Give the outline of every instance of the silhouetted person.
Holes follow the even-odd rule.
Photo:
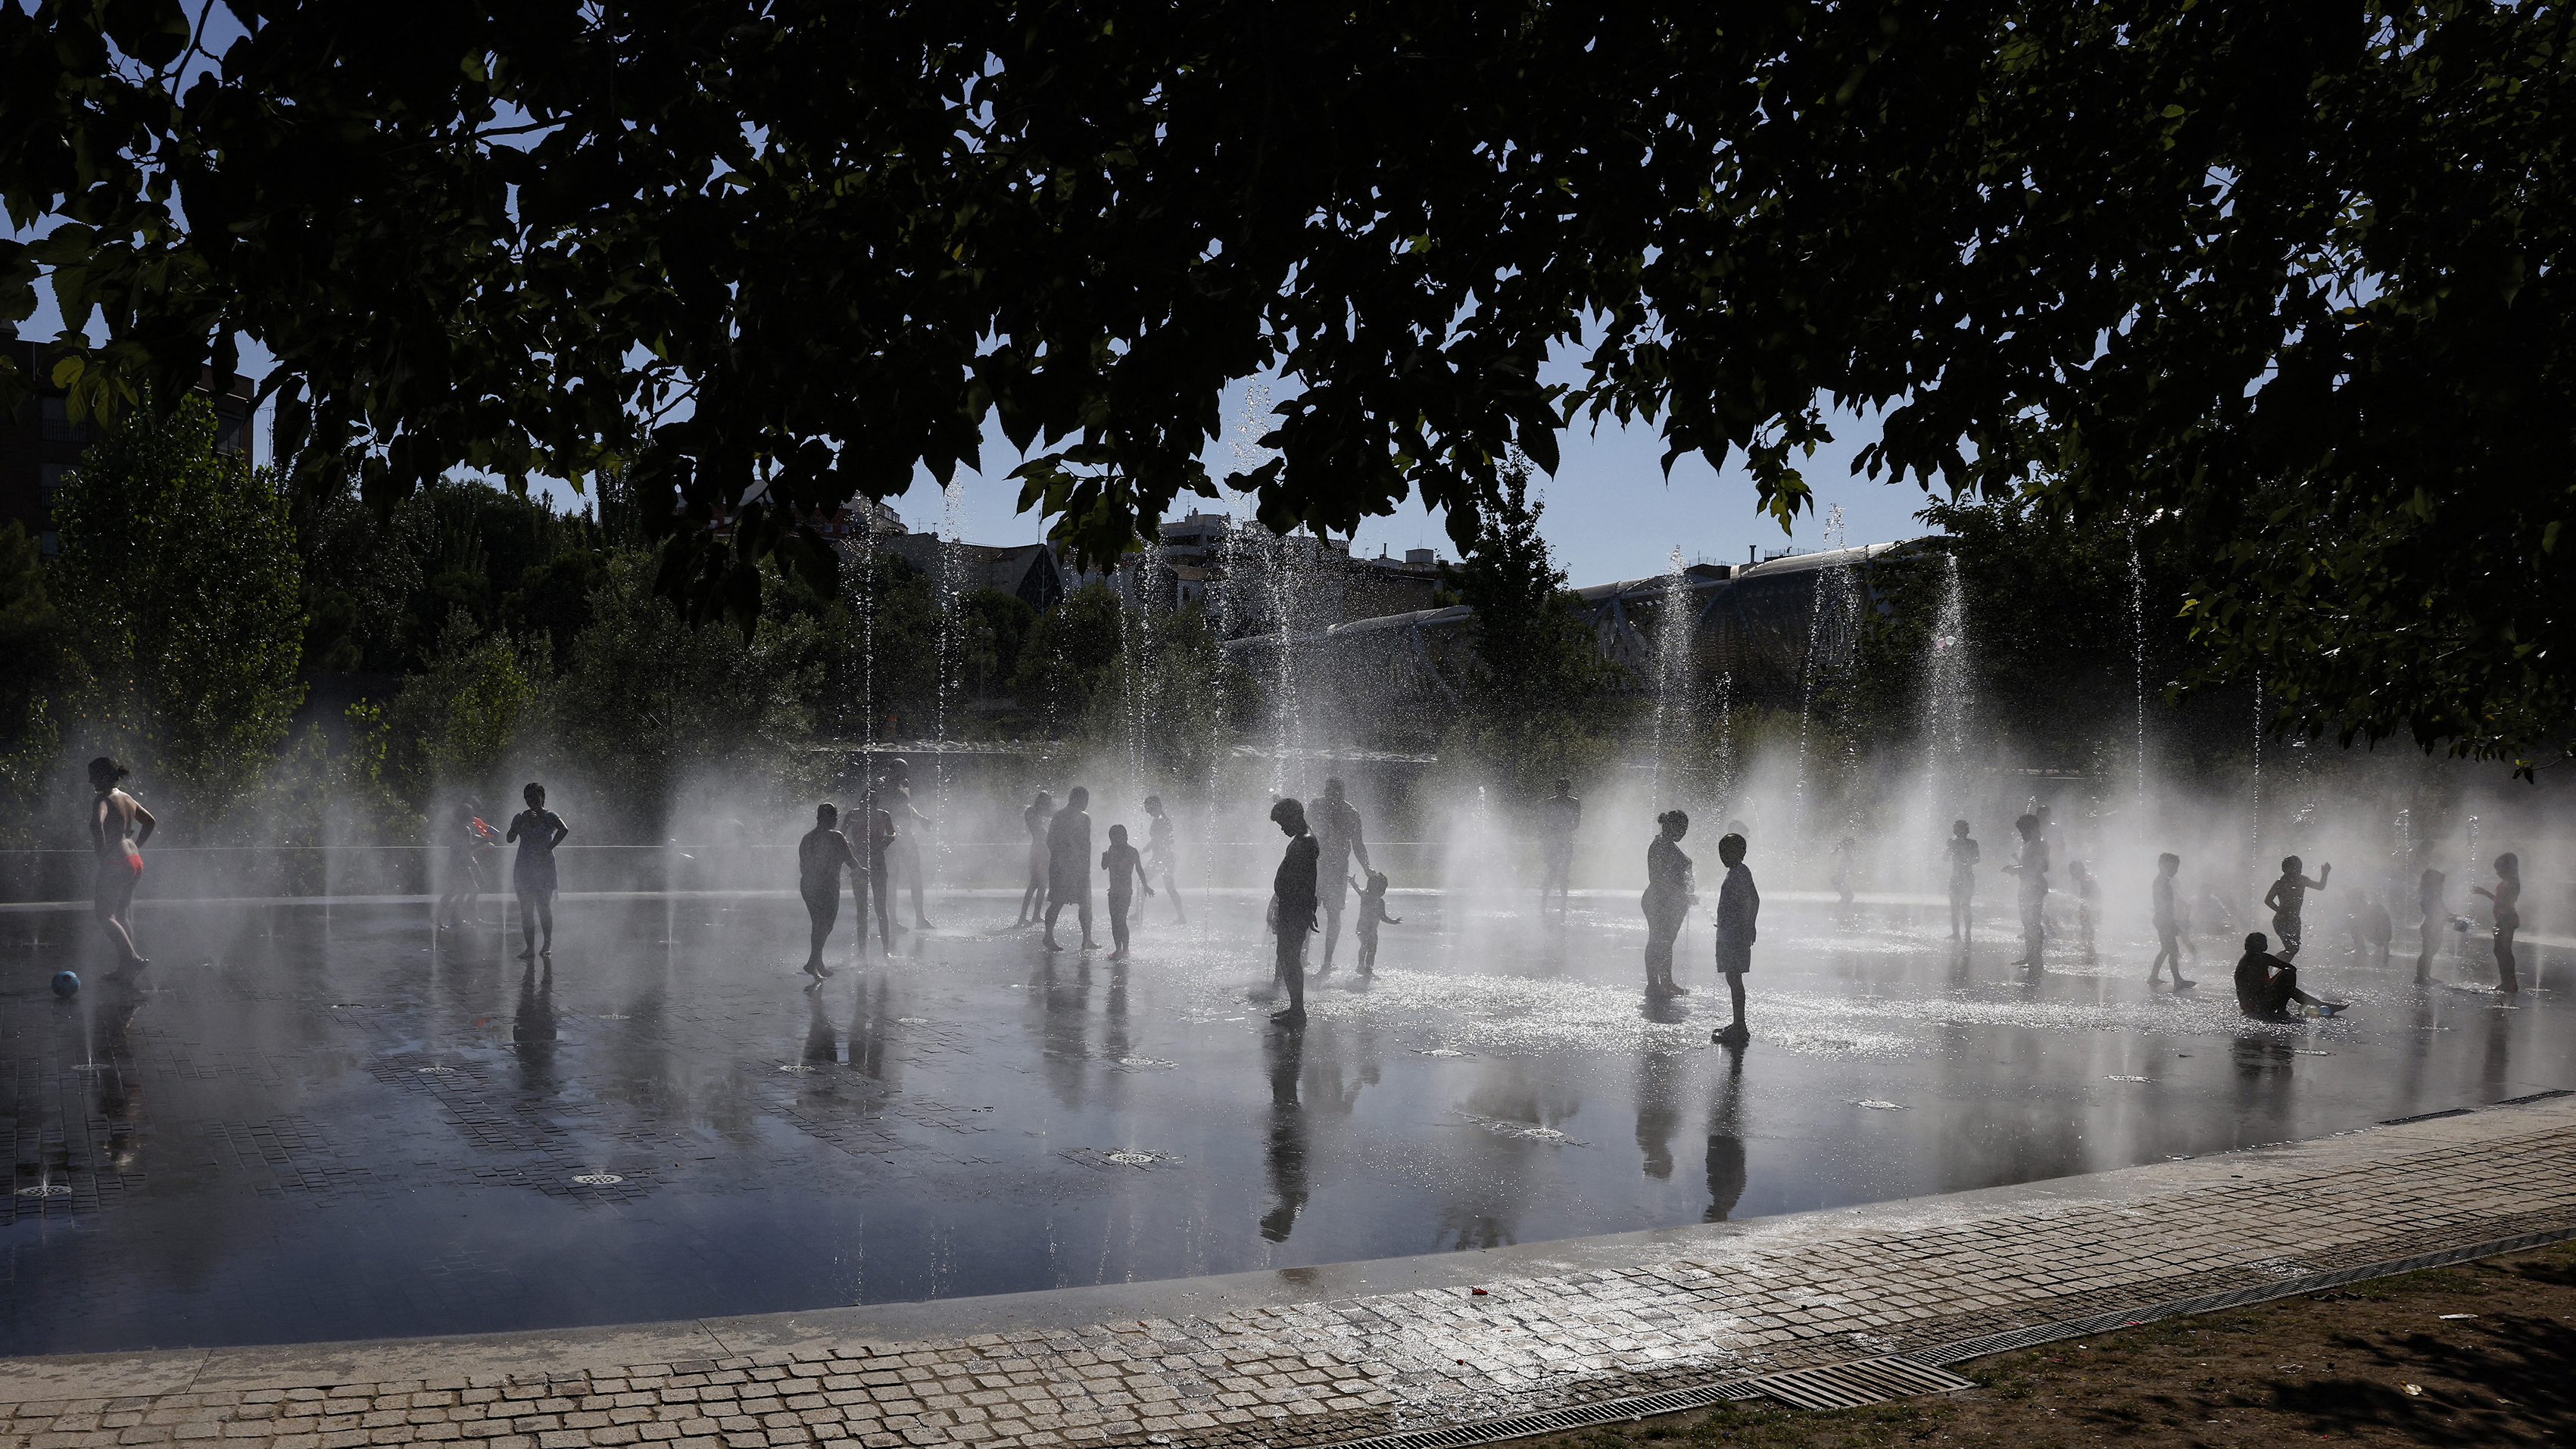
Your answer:
[[[1051,952],[1062,950],[1054,936],[1059,911],[1069,904],[1076,906],[1082,934],[1081,950],[1098,949],[1092,933],[1093,917],[1088,891],[1091,866],[1091,820],[1087,813],[1088,789],[1078,786],[1069,791],[1064,808],[1053,817],[1049,827],[1049,897],[1044,922],[1044,948]]]
[[[2296,967],[2287,961],[2267,954],[2267,938],[2261,933],[2249,933],[2245,939],[2245,954],[2240,958],[2233,977],[2241,1012],[2246,1016],[2270,1020],[2284,1019],[2289,1002],[2296,1001],[2318,1008],[2320,1014],[2330,1016],[2345,1009],[2341,1004],[2327,1002],[2298,988]]]
[[[2082,860],[2070,861],[2069,872],[2078,901],[2079,936],[2087,962],[2096,960],[2095,931],[2099,900],[2099,883]]]
[[[1953,822],[1951,839],[1944,846],[1949,865],[1948,885],[1951,921],[1950,937],[1965,940],[1972,930],[1972,906],[1975,890],[1975,869],[1981,859],[1981,847],[1971,836],[1969,821],[1961,819]]]
[[[561,817],[545,808],[546,792],[541,784],[531,782],[522,789],[526,808],[511,821],[505,839],[519,843],[513,866],[513,884],[520,903],[524,947],[518,959],[529,960],[540,954],[550,957],[553,922],[552,903],[560,887],[554,852],[570,831]],[[542,926],[544,946],[537,945],[537,932]]]
[[[1317,899],[1315,869],[1322,849],[1308,828],[1303,804],[1292,797],[1275,802],[1269,817],[1289,839],[1274,880],[1272,912],[1276,941],[1275,979],[1288,987],[1290,1006],[1273,1015],[1273,1021],[1301,1024],[1306,1017],[1303,1008],[1306,937],[1316,929]]]
[[[2498,974],[2498,990],[2507,995],[2518,994],[2519,989],[2516,959],[2514,953],[2514,937],[2519,926],[2518,901],[2521,888],[2518,854],[2506,853],[2496,858],[2493,865],[2498,877],[2497,888],[2472,887],[2472,893],[2489,898],[2493,907],[2493,951]]]
[[[2355,953],[2363,963],[2386,967],[2390,961],[2394,922],[2377,892],[2363,892],[2355,905],[2351,921]]]
[[[1371,870],[1364,884],[1356,882],[1360,890],[1359,914],[1355,927],[1357,946],[1357,968],[1361,976],[1372,976],[1379,945],[1379,928],[1381,924],[1401,924],[1401,919],[1387,914],[1385,897],[1388,887],[1388,876]]]
[[[141,849],[158,824],[154,816],[117,783],[131,773],[108,756],[92,759],[87,768],[89,783],[95,792],[87,822],[95,859],[93,894],[93,912],[117,957],[119,970],[149,965],[133,944],[130,914],[131,902],[143,872]]]
[[[1676,942],[1690,906],[1696,901],[1693,862],[1678,846],[1690,826],[1687,813],[1673,809],[1657,816],[1659,835],[1648,847],[1646,858],[1648,883],[1640,902],[1649,928],[1644,960],[1647,992],[1651,995],[1687,994],[1673,979],[1673,955]]]
[[[1049,791],[1039,790],[1023,813],[1023,822],[1029,836],[1027,882],[1015,927],[1033,923],[1046,902],[1049,880],[1048,830],[1056,808]]]
[[[1177,854],[1175,828],[1159,796],[1148,796],[1142,804],[1149,817],[1148,840],[1144,853],[1146,876],[1162,880],[1165,893],[1174,907],[1177,922],[1186,925],[1186,915],[1176,886]]]
[[[897,757],[889,761],[876,808],[883,811],[894,821],[897,833],[889,849],[889,861],[903,877],[910,893],[915,929],[936,929],[924,911],[924,871],[918,836],[933,823],[914,806],[907,761]]]
[[[1844,836],[1832,848],[1832,882],[1841,904],[1848,905],[1853,902],[1854,895],[1851,883],[1857,847],[1854,837]]]
[[[434,911],[434,924],[441,930],[455,929],[475,919],[484,885],[482,856],[500,845],[500,834],[479,817],[479,807],[470,800],[458,805],[455,817],[456,835],[450,839],[447,886]]]
[[[2419,984],[2429,982],[2431,964],[2438,952],[2441,931],[2451,918],[2446,903],[2446,875],[2439,870],[2425,869],[2419,879],[2420,949],[2416,964],[2415,979]]]
[[[2152,922],[2159,941],[2159,949],[2150,969],[2150,986],[2156,982],[2161,972],[2169,967],[2174,990],[2188,989],[2195,984],[2182,976],[2180,940],[2183,926],[2175,884],[2180,862],[2177,854],[2165,853],[2158,856],[2158,872],[2152,884]]]
[[[1129,842],[1126,826],[1114,823],[1108,830],[1109,846],[1099,860],[1107,875],[1107,902],[1114,947],[1109,960],[1125,960],[1129,953],[1130,938],[1128,916],[1135,886],[1142,883],[1145,895],[1153,895],[1151,884],[1143,882],[1144,870],[1141,854]]]
[[[1747,847],[1743,837],[1731,834],[1719,840],[1718,855],[1727,872],[1720,889],[1716,915],[1716,969],[1727,980],[1733,1017],[1730,1025],[1713,1033],[1712,1040],[1725,1045],[1740,1045],[1750,1040],[1745,1020],[1744,976],[1752,969],[1752,953],[1760,900],[1752,875],[1744,863]]]
[[[1331,971],[1345,902],[1349,867],[1354,857],[1362,870],[1372,870],[1359,813],[1345,798],[1343,780],[1335,777],[1326,779],[1324,794],[1314,808],[1312,826],[1319,852],[1317,899],[1325,919],[1323,960],[1317,973],[1319,977]]]
[[[840,904],[841,872],[845,865],[864,877],[868,871],[839,827],[837,805],[827,802],[817,805],[817,825],[799,840],[798,855],[800,894],[809,913],[811,944],[804,972],[820,980],[833,974],[823,963],[823,948],[836,923]],[[862,949],[865,935],[865,884],[858,884]]]
[[[2282,944],[2280,955],[2284,960],[2294,960],[2302,944],[2303,930],[2302,916],[2305,893],[2312,889],[2323,890],[2331,873],[2331,864],[2321,865],[2319,877],[2311,881],[2303,875],[2301,857],[2289,856],[2281,861],[2282,874],[2267,891],[2262,904],[2273,911],[2272,925]]]
[[[2062,828],[2055,819],[2052,805],[2034,803],[2032,810],[2038,821],[2039,837],[2046,850],[2047,871],[2054,874],[2056,858],[2065,853]],[[2041,936],[2056,934],[2047,922],[2045,909],[2046,903],[2043,899],[2041,922]]]
[[[1544,911],[1550,889],[1555,890],[1561,910],[1569,907],[1570,873],[1575,837],[1581,825],[1582,802],[1570,792],[1570,779],[1560,778],[1555,781],[1555,794],[1540,803],[1538,824],[1542,851],[1542,876],[1539,906]]]
[[[2018,877],[2018,896],[2026,956],[2013,964],[2041,972],[2045,905],[2048,892],[2049,851],[2041,832],[2039,816],[2027,813],[2017,818],[2014,825],[2021,842],[2017,861],[2002,868]]]
[[[871,807],[864,812],[863,829],[866,837],[865,868],[853,879],[854,890],[858,897],[861,950],[863,955],[871,897],[882,950],[890,960],[893,955],[892,897],[894,885],[887,854],[897,836],[891,813]]]

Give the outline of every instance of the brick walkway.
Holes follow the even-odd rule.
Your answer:
[[[1146,1310],[1144,1319],[912,1339],[866,1331],[900,1310],[853,1309],[605,1333],[0,1361],[0,1449],[101,1449],[220,1440],[227,1449],[339,1449],[459,1440],[496,1449],[572,1449],[650,1443],[693,1449],[756,1449],[853,1439],[870,1449],[962,1443],[1001,1447],[1131,1440],[1283,1448],[1578,1404],[1764,1372],[1894,1352],[2538,1232],[2576,1230],[2576,1097],[2272,1148],[1946,1198],[1521,1250],[1477,1292],[1460,1276],[1498,1261],[1460,1253],[1431,1268],[1457,1281],[1400,1292],[1293,1302],[1297,1274],[1260,1275],[1266,1291],[1219,1295],[1214,1280],[1085,1291]],[[704,1343],[708,1356],[644,1359],[635,1346]],[[1178,1307],[1223,1297],[1268,1300],[1197,1316]]]

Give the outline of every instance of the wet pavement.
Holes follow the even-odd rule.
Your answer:
[[[1347,965],[1313,994],[1303,1032],[1275,1031],[1245,991],[1267,974],[1256,896],[1198,899],[1204,924],[1180,929],[1150,900],[1132,963],[1039,952],[1033,934],[1004,927],[1017,894],[937,902],[952,929],[904,937],[896,963],[854,966],[846,919],[827,984],[802,992],[803,913],[789,897],[566,899],[551,972],[511,960],[498,933],[434,938],[423,906],[143,909],[150,972],[55,1001],[45,978],[95,961],[87,920],[68,912],[0,918],[0,1123],[14,1142],[14,1192],[0,1206],[10,1296],[0,1353],[17,1354],[565,1327],[1093,1285],[1525,1243],[1975,1189],[2211,1153],[2576,1085],[2564,956],[2551,952],[2522,1008],[2310,952],[2310,987],[2356,1003],[2354,1018],[2298,1027],[2238,1021],[2219,960],[2184,997],[2142,984],[2151,944],[2105,941],[2105,960],[2022,982],[2000,930],[1960,957],[1916,908],[1770,901],[1752,985],[1755,1042],[1740,1054],[1709,1045],[1724,1010],[1702,921],[1684,939],[1695,996],[1658,1007],[1637,993],[1643,927],[1627,897],[1584,899],[1562,924],[1420,896],[1397,899],[1375,982],[1348,990]]]

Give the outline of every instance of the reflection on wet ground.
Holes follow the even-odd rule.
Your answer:
[[[2001,929],[1959,954],[1922,910],[1774,903],[1751,982],[1754,1044],[1737,1053],[1708,1042],[1724,1011],[1702,922],[1685,939],[1695,996],[1650,1004],[1638,992],[1643,925],[1624,898],[1581,901],[1564,922],[1402,901],[1373,984],[1326,978],[1303,1031],[1276,1030],[1247,992],[1268,970],[1256,896],[1212,897],[1187,929],[1148,909],[1132,963],[1042,953],[1001,894],[948,904],[953,930],[902,937],[894,965],[852,963],[846,923],[821,989],[802,992],[803,914],[790,899],[566,901],[552,967],[513,960],[497,932],[434,938],[422,907],[148,908],[150,972],[57,1002],[45,979],[92,957],[86,919],[66,912],[0,919],[0,1125],[14,1142],[14,1193],[0,1202],[10,1295],[0,1351],[13,1354],[554,1327],[915,1299],[1303,1265],[1677,1225],[2005,1184],[2342,1130],[2576,1084],[2562,955],[2519,1009],[2311,951],[2304,978],[2356,1006],[2351,1020],[2269,1027],[2236,1019],[2224,959],[2204,958],[2197,994],[2146,988],[2151,942],[2124,941],[2027,984]]]

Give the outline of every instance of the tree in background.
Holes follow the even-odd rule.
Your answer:
[[[1125,609],[1115,591],[1097,579],[1075,590],[1039,619],[1027,637],[1012,682],[1023,713],[1040,728],[1051,731],[1067,730],[1081,721],[1121,652]]]
[[[418,666],[427,642],[414,636],[435,630],[446,620],[444,610],[416,620],[410,606],[424,588],[423,564],[429,552],[428,511],[418,497],[387,513],[360,500],[353,465],[300,467],[301,484],[292,503],[301,574],[300,599],[307,618],[302,654],[308,670],[391,673]]]
[[[1028,638],[1039,620],[1039,612],[1018,596],[987,587],[966,593],[958,601],[962,672],[968,686],[979,696],[999,694],[1014,679]]]
[[[1444,758],[1489,759],[1513,787],[1526,791],[1562,775],[1581,779],[1595,774],[1612,751],[1626,709],[1603,694],[1623,682],[1624,673],[1604,658],[1537,526],[1545,505],[1530,501],[1527,465],[1516,463],[1507,469],[1480,513],[1479,530],[1459,564],[1444,568],[1443,590],[1475,610],[1474,659],[1452,679],[1467,710],[1441,751]]]
[[[20,523],[12,519],[0,532],[0,843],[22,846],[35,843],[34,819],[57,761],[60,738],[55,694],[76,666],[63,635],[61,615],[48,594],[39,549]]]
[[[214,453],[215,417],[204,401],[191,395],[165,415],[143,405],[109,420],[55,505],[61,552],[55,572],[64,611],[92,682],[64,727],[82,750],[135,755],[143,769],[178,789],[184,808],[164,814],[185,837],[208,838],[267,771],[302,693],[298,670],[305,619],[299,601],[296,543],[287,500],[265,473]]]
[[[791,581],[781,594],[802,600],[802,612],[816,619],[822,630],[823,683],[817,725],[840,741],[895,739],[922,733],[937,707],[939,611],[936,589],[928,578],[896,554],[871,550],[841,568],[838,592],[827,602],[818,602]]]
[[[401,794],[417,808],[435,814],[439,797],[451,793],[471,794],[498,808],[516,795],[499,771],[522,754],[551,671],[545,643],[523,646],[505,632],[484,630],[462,606],[453,607],[423,672],[407,678],[384,716],[390,740],[385,768]]]
[[[1274,373],[1292,384],[1253,486],[1264,523],[1344,531],[1411,498],[1444,510],[1462,546],[1510,444],[1553,468],[1558,430],[1583,413],[1658,427],[1670,457],[1742,458],[1764,507],[1785,524],[1811,497],[1799,467],[1845,409],[1880,419],[1861,456],[1871,474],[1995,499],[2021,491],[2035,460],[2016,445],[2034,416],[2069,429],[2052,503],[2096,521],[2151,518],[2192,573],[2195,629],[2223,673],[2263,672],[2296,724],[2503,754],[2576,748],[2565,460],[2576,443],[2575,241],[2576,15],[2566,4],[1826,1],[1779,6],[1386,3],[1313,12],[1221,3],[1188,26],[1137,0],[976,0],[898,8],[685,0],[653,8],[535,3],[369,31],[333,5],[242,5],[231,44],[177,0],[0,7],[0,195],[32,241],[0,240],[0,316],[26,317],[45,284],[62,302],[74,408],[228,369],[245,334],[276,355],[281,437],[369,435],[371,495],[398,496],[461,464],[509,477],[614,475],[666,552],[658,580],[698,617],[757,608],[763,563],[830,577],[811,509],[974,466],[995,429],[1025,452],[1024,495],[1092,558],[1115,558],[1185,491],[1205,492],[1228,384]],[[1568,348],[1587,348],[1579,389],[1540,380]]]
[[[838,760],[813,748],[814,696],[820,684],[826,643],[822,624],[771,599],[750,638],[721,622],[692,626],[653,594],[653,559],[635,551],[613,554],[591,599],[595,620],[576,639],[545,696],[545,716],[562,754],[548,764],[591,793],[607,839],[620,827],[655,838],[691,823],[675,818],[718,806],[715,792],[728,786],[752,792],[742,804],[774,808],[812,793]],[[785,584],[774,572],[765,576],[767,587],[784,592]]]
[[[1140,776],[1151,788],[1204,787],[1234,735],[1256,716],[1259,691],[1248,671],[1227,658],[1205,609],[1195,603],[1172,609],[1132,611],[1120,648],[1085,699],[1078,738],[1102,758],[1118,758],[1133,749]]]

